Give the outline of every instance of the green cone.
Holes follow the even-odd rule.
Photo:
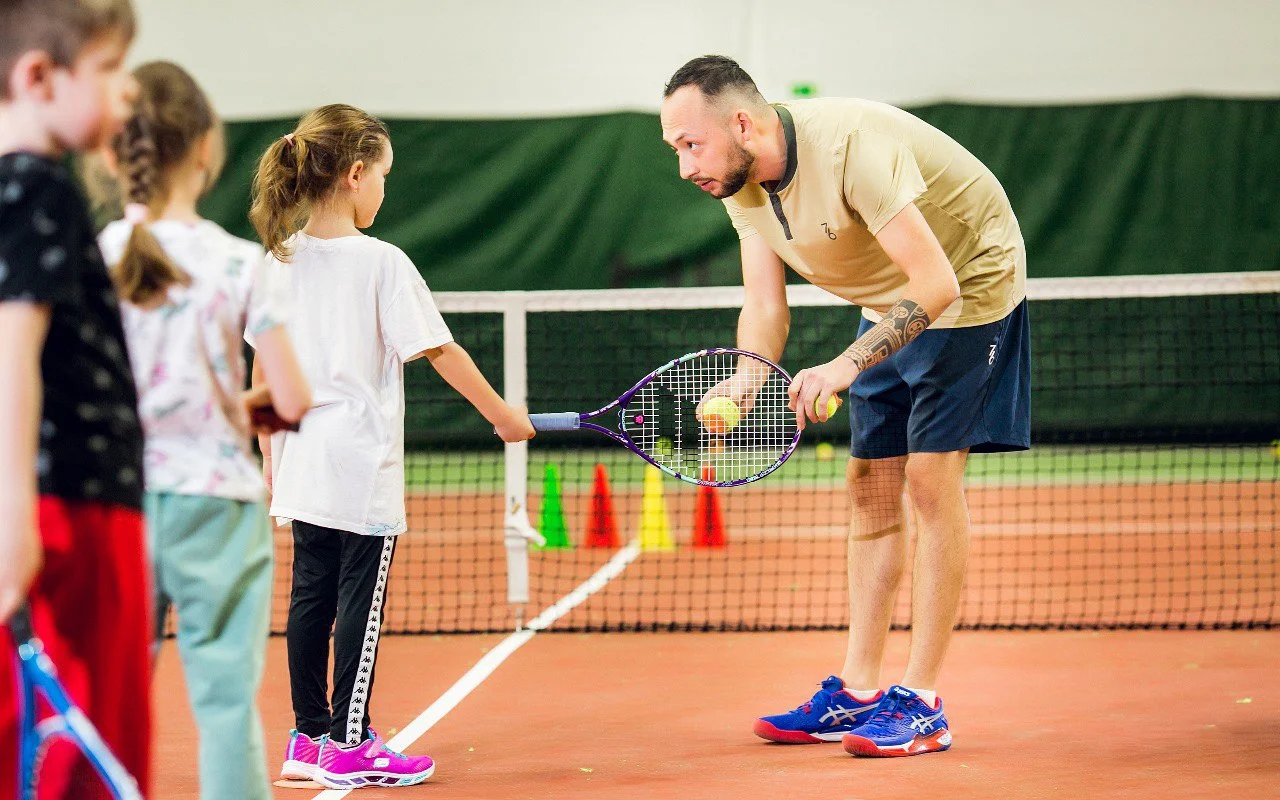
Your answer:
[[[556,465],[548,463],[545,469],[539,531],[547,542],[539,549],[572,549],[573,545],[569,538],[562,502],[559,475]]]

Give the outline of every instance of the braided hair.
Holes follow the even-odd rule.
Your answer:
[[[139,99],[114,147],[122,185],[126,219],[134,224],[120,261],[112,268],[112,276],[123,299],[137,305],[148,305],[162,299],[171,285],[190,285],[191,277],[170,259],[145,223],[167,199],[171,174],[188,159],[201,139],[217,127],[217,119],[208,100],[190,75],[180,67],[168,62],[152,62],[138,68],[134,73],[139,85]],[[210,175],[205,186],[211,185],[214,175]]]

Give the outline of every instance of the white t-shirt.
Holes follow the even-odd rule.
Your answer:
[[[292,238],[293,256],[288,264],[269,258],[270,268],[286,277],[295,311],[286,326],[312,390],[313,405],[302,421],[300,432],[281,432],[272,437],[273,495],[270,512],[273,516],[366,535],[394,536],[407,530],[404,496],[404,363],[426,349],[438,347],[454,340],[423,279],[409,258],[396,246],[362,235],[321,240],[301,233]]]
[[[211,221],[192,223],[163,220],[148,225],[168,256],[193,278],[190,286],[173,285],[168,291],[167,303],[148,310],[122,302],[122,320],[139,399],[139,410],[145,436],[145,487],[149,491],[212,496],[248,502],[263,502],[265,490],[258,464],[251,449],[249,421],[238,398],[246,384],[247,371],[241,340],[247,331],[255,335],[285,323],[287,301],[270,281],[263,250],[257,245],[233,236]],[[98,237],[107,263],[114,265],[121,256],[133,226],[120,220],[107,226]]]

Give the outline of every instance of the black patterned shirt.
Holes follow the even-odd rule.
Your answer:
[[[41,357],[43,391],[37,467],[40,494],[141,508],[143,439],[137,412],[137,397],[125,347],[118,301],[101,256],[85,201],[67,170],[54,160],[27,153],[0,155],[0,302],[27,302],[51,308],[50,326]]]

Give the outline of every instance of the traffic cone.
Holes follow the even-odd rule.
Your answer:
[[[642,551],[672,551],[676,548],[670,532],[662,484],[662,472],[653,466],[646,466],[642,502],[640,531],[638,536],[639,546]]]
[[[620,542],[607,473],[605,466],[599,463],[595,466],[593,486],[584,546],[592,548],[615,548],[620,546]]]
[[[554,464],[548,463],[545,469],[539,531],[545,539],[545,544],[539,549],[572,549],[572,544],[568,537],[567,527],[562,502],[558,470]]]
[[[699,485],[696,499],[694,529],[692,543],[694,547],[724,548],[727,544],[724,527],[723,515],[716,488],[711,486]],[[715,469],[713,465],[707,464],[702,467],[702,480],[707,481],[715,481]]]

